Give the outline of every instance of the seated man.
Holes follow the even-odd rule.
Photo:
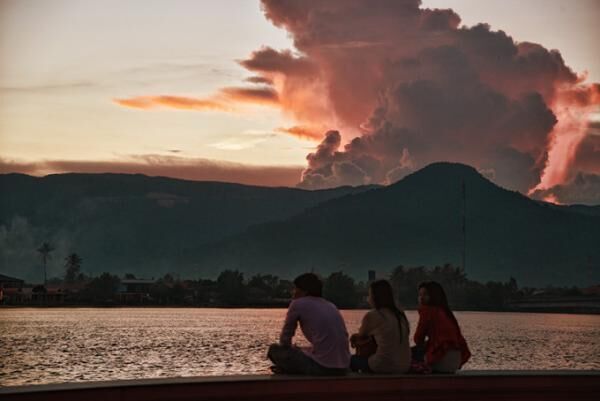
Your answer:
[[[322,297],[322,283],[316,275],[311,273],[306,273],[294,279],[293,299],[290,304],[280,338],[279,344],[274,344],[269,347],[268,354],[269,359],[275,364],[273,371],[277,373],[315,375],[340,375],[346,373],[349,365],[350,355],[348,344],[348,333],[343,319],[336,306]],[[298,322],[304,335],[312,346],[306,350],[292,345],[292,338],[295,333]]]

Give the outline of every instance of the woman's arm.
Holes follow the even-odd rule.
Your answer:
[[[357,333],[353,334],[350,338],[351,345],[353,346],[357,343],[369,337],[372,333],[374,324],[371,312],[367,312],[363,317],[361,324]]]
[[[368,337],[371,333],[373,324],[372,319],[373,321],[371,312],[367,312],[364,316],[361,323],[361,326],[359,327],[358,334],[359,337]]]
[[[414,341],[417,346],[421,346],[425,344],[425,339],[428,335],[431,320],[428,308],[421,307],[418,311],[419,315],[419,319],[417,327],[414,336]]]

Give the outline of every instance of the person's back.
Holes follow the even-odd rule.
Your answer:
[[[366,333],[373,336],[377,345],[377,349],[375,353],[368,358],[368,364],[371,370],[376,373],[404,373],[408,371],[410,367],[410,359],[409,328],[407,324],[398,324],[398,319],[394,312],[386,308],[382,308],[378,310],[375,309],[368,312],[363,320],[367,326],[367,331]]]
[[[274,372],[293,374],[328,375],[337,375],[346,373],[350,360],[350,355],[348,345],[348,334],[342,317],[335,305],[321,297],[322,284],[318,277],[310,272],[297,277],[294,281],[293,299],[289,306],[284,324],[281,332],[279,344],[272,344],[269,348],[267,355],[274,364],[272,368]],[[298,324],[307,340],[311,343],[311,347],[307,349],[301,349],[291,344]]]
[[[321,297],[306,296],[292,301],[288,310],[288,315],[281,334],[280,343],[285,344],[290,343],[295,330],[295,321],[299,322],[302,331],[307,340],[311,343],[311,347],[304,352],[321,365],[328,368],[346,368],[349,364],[348,334],[342,317],[335,305]]]
[[[351,337],[351,342],[357,349],[357,355],[351,356],[351,370],[362,372],[389,373],[405,373],[410,369],[411,355],[409,341],[409,324],[404,312],[397,307],[391,284],[386,280],[377,280],[369,283],[368,302],[374,308],[365,314],[358,332]],[[370,338],[374,338],[376,346],[374,354],[367,356],[358,350],[360,344]]]
[[[465,346],[465,341],[459,329],[456,324],[446,313],[442,308],[433,306],[420,306],[419,311],[420,323],[415,333],[415,343],[424,336],[428,337],[426,348],[427,357],[429,361],[435,361],[442,357],[448,349],[455,349],[460,350]]]

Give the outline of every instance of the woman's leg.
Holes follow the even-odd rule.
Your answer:
[[[447,352],[441,360],[435,363],[431,366],[433,373],[454,373],[460,369],[461,357],[460,351],[452,349]]]
[[[368,357],[362,356],[352,355],[351,358],[350,369],[355,372],[370,373],[371,371],[368,364]]]
[[[419,362],[424,362],[425,360],[425,347],[416,345],[412,347],[411,348],[411,356],[412,360]]]

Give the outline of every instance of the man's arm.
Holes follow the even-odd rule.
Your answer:
[[[285,321],[280,335],[280,345],[285,346],[291,346],[291,341],[295,333],[297,326],[299,318],[299,313],[296,301],[292,301],[289,307],[287,312]]]

